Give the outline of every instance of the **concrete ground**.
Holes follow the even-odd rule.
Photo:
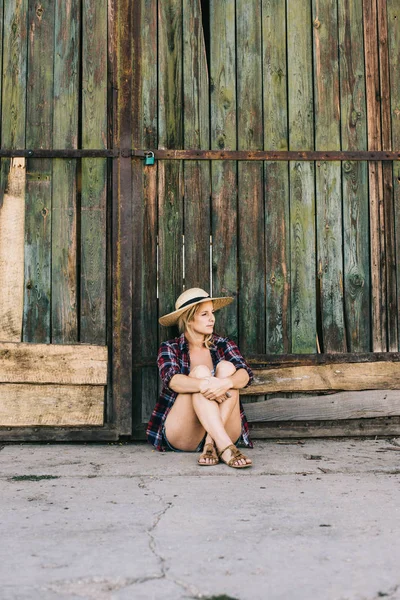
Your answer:
[[[5,445],[0,452],[0,600],[175,600],[197,598],[252,600],[351,600],[400,599],[400,439],[394,440],[317,440],[300,442],[258,442],[251,454],[255,467],[247,470],[233,470],[222,464],[215,467],[197,467],[195,454],[156,453],[146,444],[45,444]]]

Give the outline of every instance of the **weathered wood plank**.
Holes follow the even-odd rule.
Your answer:
[[[184,121],[184,148],[208,149],[210,136],[209,127],[209,79],[200,0],[183,3],[183,69]],[[185,250],[184,254],[185,288],[196,287],[210,290],[210,201],[211,195],[210,164],[205,162],[188,161],[184,162],[184,230]]]
[[[48,383],[78,385],[88,384],[95,385],[105,385],[107,381],[107,364],[108,356],[106,347],[79,345],[60,345],[20,343],[0,343],[0,383]]]
[[[291,240],[291,308],[292,352],[306,353],[316,351],[316,305],[315,266],[315,212],[314,167],[312,163],[290,162],[290,218]],[[289,138],[290,149],[312,150],[314,146],[314,133],[312,75],[312,49],[310,4],[308,0],[288,0],[287,11],[288,64]]]
[[[250,424],[250,431],[252,438],[257,439],[313,438],[324,437],[356,437],[379,436],[396,436],[400,435],[400,417],[388,417],[384,418],[365,419],[344,421],[327,421],[313,422],[309,421],[305,423],[297,422],[264,423]]]
[[[371,390],[367,392],[345,392],[334,394],[315,396],[307,396],[299,398],[273,398],[263,402],[245,404],[245,410],[248,421],[253,423],[260,421],[307,421],[336,420],[400,416],[400,390]]]
[[[76,160],[54,159],[53,165],[52,208],[52,299],[51,313],[52,343],[76,342],[78,337],[77,290],[77,249]],[[57,148],[77,148],[78,141],[79,93],[80,17],[80,0],[56,0],[55,29],[54,94],[53,146]]]
[[[238,220],[239,310],[239,342],[241,349],[245,352],[251,349],[256,352],[265,352],[265,259],[263,165],[258,163],[242,162],[238,165]],[[258,0],[236,0],[237,103],[239,108],[238,113],[238,149],[263,149],[263,125],[262,110],[263,103],[261,62],[262,52],[261,6]]]
[[[182,0],[166,0],[158,4],[158,29],[159,39],[158,48],[159,112],[159,148],[183,148],[183,119],[182,102],[183,98],[182,79]],[[183,196],[182,165],[173,161],[160,161],[158,178],[159,218],[159,310],[161,315],[173,310],[176,299],[183,289]],[[171,328],[162,328],[160,335],[163,340],[172,337],[176,332]]]
[[[104,410],[104,388],[100,386],[35,385],[23,384],[0,384],[0,421],[3,426],[13,427],[30,426],[63,426],[102,425]]]
[[[343,363],[314,366],[285,367],[263,370],[257,370],[254,377],[254,381],[250,387],[245,390],[246,395],[255,395],[280,391],[284,392],[305,391],[349,390],[388,389],[400,389],[400,363],[376,362],[375,363],[361,364],[356,363],[350,364]]]
[[[348,350],[352,352],[361,352],[370,350],[371,342],[370,313],[370,259],[369,246],[366,242],[369,238],[368,195],[367,164],[345,161],[342,166],[343,170],[343,219],[344,241],[344,287],[347,345]],[[365,150],[367,146],[365,88],[362,11],[362,0],[339,0],[338,7],[340,62],[340,77],[341,137],[343,150]]]
[[[338,363],[360,363],[383,362],[400,362],[400,352],[393,353],[366,353],[308,354],[306,355],[302,354],[276,355],[272,354],[264,355],[246,355],[249,364],[256,369],[261,368],[274,368],[285,365],[316,365]]]
[[[105,159],[89,159],[82,159],[81,228],[81,277],[80,288],[81,294],[80,341],[103,344],[106,340],[106,201],[107,163]],[[84,0],[83,5],[82,26],[84,32],[82,54],[82,148],[107,148],[107,46],[105,42],[107,38],[107,0]]]
[[[25,194],[26,172],[24,158],[13,158],[12,161],[5,194],[2,205],[0,202],[0,337],[0,341],[21,342],[22,333],[24,289],[24,242],[25,220]]]
[[[3,69],[3,45],[4,33],[3,29],[4,11],[3,0],[0,0],[0,37],[1,41],[0,48],[0,63]],[[2,118],[2,85],[3,73],[1,73],[0,82],[0,125]],[[1,191],[1,181],[0,184],[0,207],[1,205],[1,196],[2,198]],[[0,162],[0,177],[1,175],[1,160]],[[1,134],[1,127],[0,132]]]
[[[382,163],[370,162],[368,165],[369,179],[370,223],[371,269],[372,309],[372,349],[376,351],[385,351],[387,344],[386,286],[385,222],[384,217]],[[365,55],[368,150],[382,150],[381,127],[381,110],[379,69],[377,5],[376,0],[363,0],[364,51]]]
[[[105,425],[97,427],[37,427],[16,427],[0,428],[0,440],[3,442],[92,442],[110,442],[119,440],[119,431],[112,425]]]
[[[235,20],[235,0],[210,0],[210,102],[211,124],[211,148],[219,150],[237,150],[236,81]],[[238,284],[237,271],[237,164],[233,161],[211,162],[212,181],[212,264],[213,294],[236,297]],[[217,330],[232,338],[238,340],[238,326],[237,303],[236,301],[217,314]]]
[[[279,353],[288,352],[291,346],[290,289],[290,267],[289,194],[289,183],[288,162],[270,162],[264,164],[265,228],[266,260],[266,351]],[[264,149],[288,150],[287,64],[286,55],[286,4],[278,0],[262,0],[263,80],[263,105]]]
[[[50,159],[29,159],[27,165],[25,234],[25,286],[23,336],[24,341],[42,343],[50,342],[51,316],[51,250],[52,186],[52,164]],[[53,112],[55,3],[51,0],[46,0],[40,3],[29,0],[28,22],[30,34],[28,40],[28,65],[26,143],[28,148],[52,148]]]
[[[322,337],[319,341],[324,352],[346,352],[346,341],[344,315],[342,211],[341,182],[341,163],[318,162],[316,166],[317,222],[317,286],[319,301]],[[314,35],[313,39],[314,51],[315,111],[315,146],[317,150],[340,150],[340,126],[339,81],[337,6],[336,0],[321,1],[313,0],[312,14]]]

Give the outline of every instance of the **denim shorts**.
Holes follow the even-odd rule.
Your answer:
[[[168,449],[169,450],[176,452],[201,452],[204,446],[205,438],[206,440],[206,435],[204,435],[204,437],[201,441],[196,449],[192,451],[184,451],[176,448],[168,441],[165,430],[165,425],[162,430],[162,437],[164,442]]]

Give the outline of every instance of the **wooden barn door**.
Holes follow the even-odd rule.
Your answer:
[[[109,401],[108,343],[110,336],[110,236],[108,216],[111,210],[108,193],[110,166],[103,150],[109,147],[109,68],[108,45],[109,17],[107,0],[0,0],[0,44],[2,75],[0,79],[1,117],[0,264],[0,433],[1,439],[115,439]]]

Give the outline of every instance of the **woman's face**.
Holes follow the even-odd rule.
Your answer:
[[[193,331],[199,334],[208,335],[212,333],[214,328],[215,320],[213,305],[212,301],[208,301],[199,305],[199,309],[196,313],[190,325]]]

